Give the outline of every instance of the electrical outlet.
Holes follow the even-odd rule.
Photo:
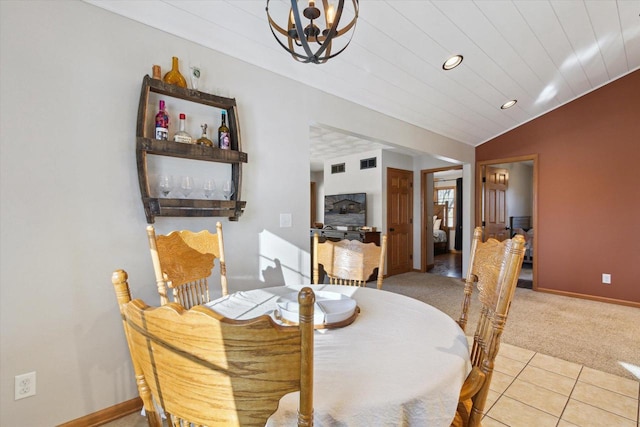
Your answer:
[[[603,272],[602,277],[602,283],[605,284],[611,284],[611,274],[604,274]]]
[[[36,371],[15,376],[15,400],[17,400],[35,395],[36,393]]]

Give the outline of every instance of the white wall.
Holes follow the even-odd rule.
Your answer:
[[[113,269],[122,268],[128,270],[133,294],[153,304],[158,302],[145,232],[146,223],[139,195],[134,149],[136,117],[142,77],[157,63],[167,70],[172,56],[199,61],[203,71],[202,88],[220,87],[238,100],[243,147],[250,159],[244,170],[243,196],[248,208],[238,222],[223,221],[230,290],[309,281],[309,157],[308,142],[309,123],[318,122],[382,140],[392,141],[466,163],[473,163],[473,148],[374,112],[82,2],[1,1],[0,6],[0,145],[0,264],[0,425],[50,426],[60,424],[138,396],[110,279]],[[178,228],[213,229],[216,218],[159,218],[155,223],[160,234]],[[36,370],[38,395],[17,401],[13,399],[13,376]],[[279,228],[279,213],[292,213],[293,227]],[[284,96],[288,102],[273,104]]]
[[[366,203],[367,207],[366,216],[367,225],[376,227],[381,230],[383,225],[382,209],[383,211],[382,178],[383,170],[381,158],[382,154],[382,150],[375,150],[366,152],[339,157],[325,161],[324,168],[324,195],[331,195],[349,193],[366,193]],[[363,170],[360,169],[360,160],[373,157],[377,158],[377,167]],[[331,165],[345,163],[345,173],[331,174]],[[324,207],[324,197],[318,202]],[[322,222],[324,222],[324,209],[323,211]]]
[[[512,163],[510,174],[509,187],[507,191],[508,209],[508,216],[529,216],[533,215],[533,166],[523,162]]]

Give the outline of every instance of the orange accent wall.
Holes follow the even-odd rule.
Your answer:
[[[640,303],[640,69],[607,85],[481,145],[476,148],[476,162],[538,153],[538,227],[534,243],[538,246],[537,278],[538,288],[634,303]],[[611,273],[612,285],[602,284],[602,273]]]

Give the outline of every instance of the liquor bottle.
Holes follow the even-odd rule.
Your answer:
[[[179,71],[178,62],[178,57],[172,57],[172,69],[166,73],[163,79],[164,83],[173,84],[183,88],[187,88],[186,80]]]
[[[226,111],[223,110],[221,116],[221,124],[218,130],[218,140],[219,148],[229,150],[227,149],[231,149],[231,141],[229,129],[226,125]]]
[[[175,133],[174,137],[174,141],[177,142],[184,143],[188,143],[188,144],[192,143],[192,138],[189,133],[188,134],[185,130],[185,122],[186,116],[183,112],[179,114],[180,124],[179,131]]]
[[[168,140],[169,117],[165,110],[165,101],[160,99],[159,104],[159,110],[155,117],[155,139],[162,140]]]
[[[208,147],[213,147],[213,142],[207,138],[206,133],[207,135],[207,124],[203,124],[201,125],[202,131],[202,135],[198,140],[197,138],[196,144],[201,145],[210,146]]]

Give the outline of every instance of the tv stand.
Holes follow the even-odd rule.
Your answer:
[[[313,235],[318,233],[320,242],[327,240],[335,241],[344,240],[358,240],[364,243],[373,243],[379,246],[380,244],[380,238],[381,232],[377,231],[349,231],[329,229],[310,228],[310,237],[313,238]]]

